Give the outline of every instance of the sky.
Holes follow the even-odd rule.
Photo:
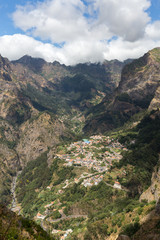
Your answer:
[[[0,54],[10,60],[15,60],[27,54],[33,57],[39,57],[44,59],[49,62],[58,61],[63,64],[70,65],[87,62],[102,62],[106,59],[107,60],[117,59],[123,61],[129,58],[137,58],[141,56],[149,50],[156,47],[160,47],[160,0],[0,0]]]

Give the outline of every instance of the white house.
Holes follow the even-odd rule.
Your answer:
[[[122,188],[120,183],[116,181],[114,184],[114,188],[122,189],[120,188]]]

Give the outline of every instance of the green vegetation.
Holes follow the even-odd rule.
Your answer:
[[[0,139],[0,143],[2,143],[8,146],[8,148],[13,149],[14,149],[16,145],[16,141],[11,141],[7,140],[5,135],[5,131],[9,131],[6,129],[4,128],[6,127],[1,126],[0,128],[0,132],[1,138]]]
[[[28,97],[30,98],[34,107],[39,111],[43,111],[47,110],[51,112],[56,113],[58,108],[64,106],[65,108],[67,107],[65,103],[61,101],[62,94],[60,94],[57,92],[53,91],[51,95],[51,93],[49,94],[45,91],[40,91],[30,84],[29,85],[28,83],[27,88],[23,89],[23,93]]]
[[[123,226],[123,231],[120,233],[126,235],[130,237],[134,235],[140,228],[140,224],[136,222],[137,223],[126,224],[128,225]]]
[[[68,188],[65,192],[65,193],[62,197],[61,199],[63,203],[63,201],[72,202],[79,201],[84,196],[86,191],[85,187],[81,187],[79,184],[75,184],[70,188]]]
[[[19,102],[11,104],[9,108],[9,112],[8,121],[12,123],[20,125],[21,124],[25,121],[31,117],[30,108],[25,102]]]
[[[39,195],[39,190],[41,191],[45,189],[50,183],[54,174],[55,177],[54,186],[59,184],[62,182],[67,178],[69,179],[75,176],[73,172],[72,174],[73,167],[64,167],[62,168],[58,165],[62,163],[56,159],[54,160],[52,165],[48,168],[47,157],[47,152],[45,152],[39,157],[35,160],[28,163],[26,167],[24,169],[19,177],[19,181],[17,187],[17,195],[18,201],[22,203],[23,210],[23,214],[26,216],[34,216],[37,212],[40,207],[40,211],[44,211],[43,206],[46,201],[52,201],[56,198],[54,193],[47,196],[47,194],[42,195],[44,194]]]
[[[71,103],[74,104],[80,103],[82,100],[91,98],[91,89],[95,88],[93,83],[88,80],[85,76],[81,74],[78,74],[71,78],[67,77],[62,81],[62,89],[65,93],[66,92],[72,93],[71,98]]]
[[[133,74],[134,74],[139,71],[143,70],[143,69],[146,65],[147,60],[146,57],[142,57],[140,58],[135,60],[129,64],[128,64],[124,67],[122,71],[122,75],[126,73]]]
[[[72,224],[73,232],[72,236],[74,240],[80,234],[84,235],[84,239],[102,239],[106,236],[120,232],[129,236],[133,236],[141,227],[139,223],[141,216],[147,214],[154,209],[155,205],[149,205],[145,202],[140,203],[138,199],[139,197],[138,189],[145,190],[150,184],[151,174],[158,160],[160,125],[160,118],[151,116],[156,113],[147,114],[136,127],[126,130],[122,129],[113,134],[112,138],[118,138],[121,143],[125,144],[129,151],[124,151],[122,159],[118,162],[114,161],[112,168],[105,174],[104,179],[97,186],[87,187],[83,186],[80,180],[78,184],[73,181],[78,171],[73,170],[78,166],[64,167],[64,161],[58,158],[54,158],[52,165],[48,168],[47,159],[47,153],[43,154],[33,162],[28,163],[27,167],[22,171],[17,188],[17,196],[22,205],[24,216],[34,216],[39,212],[43,215],[46,209],[44,206],[54,200],[54,204],[49,208],[48,216],[55,220],[61,217],[60,209],[63,209],[63,213],[68,216],[73,215],[75,211],[89,217],[80,221],[76,220],[61,220],[55,223],[50,223],[55,229],[62,230],[67,230],[69,223]],[[107,151],[110,153],[115,149],[108,148],[104,141],[103,148],[100,143],[92,144],[95,149],[94,155],[103,154]],[[59,145],[56,150],[62,154],[73,154],[77,151],[76,147],[72,147],[69,151],[65,145]],[[115,189],[107,185],[104,181],[113,185],[115,180],[117,180],[130,191],[123,191]],[[66,188],[64,183],[67,179],[68,185]],[[51,190],[47,190],[47,185],[51,186]],[[87,145],[85,150],[90,151]],[[84,156],[76,155],[83,158]]]
[[[63,222],[61,219],[58,223],[52,224],[52,227],[55,229],[59,229],[64,231],[65,230],[66,230],[70,228],[76,228],[76,230],[77,232],[79,228],[82,227],[82,222],[83,224],[85,220],[83,219],[85,218],[75,218],[68,220],[64,220]]]
[[[116,97],[116,99],[123,102],[127,102],[132,103],[132,100],[130,96],[126,93],[122,93]]]
[[[154,48],[154,49],[150,51],[151,56],[157,61],[160,62],[160,49],[158,48]]]
[[[23,218],[20,216],[18,216],[14,213],[8,210],[5,206],[1,205],[0,206],[0,239],[3,240],[11,240],[15,239],[20,240],[28,240],[32,239],[39,240],[49,240],[53,239],[38,225],[34,222],[34,221]]]
[[[60,160],[58,159],[56,159],[53,163],[51,167],[52,171],[54,172],[55,170],[57,177],[58,175],[58,179],[55,181],[54,182],[53,186],[54,184],[54,186],[59,184],[63,182],[64,180],[69,179],[75,177],[75,173],[74,175],[73,170],[75,168],[71,167],[65,167],[59,168],[58,163],[59,165]]]
[[[34,161],[29,162],[26,167],[22,172],[20,178],[21,179],[18,184],[17,193],[17,195],[18,201],[22,201],[23,211],[25,215],[29,214],[29,213],[33,216],[36,211],[37,207],[34,206],[34,203],[38,194],[35,190],[39,188],[45,188],[49,183],[52,177],[52,173],[50,169],[48,168],[47,159],[47,153],[44,153]]]
[[[129,138],[135,141],[135,143],[128,146],[131,150],[123,154],[123,158],[118,165],[119,169],[123,166],[131,165],[133,167],[131,171],[129,170],[127,174],[127,178],[125,182],[124,179],[120,179],[120,182],[125,186],[131,190],[134,195],[138,194],[138,188],[141,188],[141,191],[145,190],[150,184],[151,179],[151,175],[154,167],[157,164],[158,160],[158,153],[160,149],[160,121],[159,117],[155,117],[155,119],[152,119],[150,115],[149,115],[145,117],[144,118],[133,131],[132,134],[120,137],[119,141],[124,143],[124,142],[128,143],[128,138]],[[135,133],[137,132],[138,134]]]
[[[57,219],[61,218],[61,213],[60,215],[59,211],[55,210],[57,211],[55,211],[50,215],[52,219]]]
[[[152,95],[147,95],[147,97],[144,97],[140,100],[134,100],[133,103],[137,106],[142,107],[140,108],[147,109],[148,108],[150,103],[154,96],[151,94]]]

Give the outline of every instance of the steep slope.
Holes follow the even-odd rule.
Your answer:
[[[45,240],[49,240],[51,239],[47,233],[38,225],[33,222],[33,221],[26,219],[22,218],[21,216],[17,216],[17,215],[6,208],[5,206],[1,205],[0,206],[0,239],[3,240],[13,239],[24,240],[34,240],[38,239]]]
[[[160,169],[159,164],[160,166],[160,160],[159,162],[155,168],[153,174],[152,172],[151,184],[149,188],[145,191],[144,191],[140,197],[140,201],[144,200],[144,199],[148,201],[148,202],[152,201],[156,201],[158,203],[160,196]]]
[[[108,99],[107,97],[103,100],[101,104],[94,109],[95,113],[88,115],[88,121],[84,130],[88,132],[93,131],[99,131],[108,130],[114,127],[120,126],[132,116],[136,113],[144,109],[148,109],[151,110],[159,108],[160,104],[159,94],[160,84],[160,47],[152,50],[147,53],[142,57],[128,64],[124,67],[122,71],[121,80],[118,87],[115,92],[112,98]],[[98,117],[96,117],[96,112],[98,112]]]
[[[131,99],[131,100],[135,105],[140,107],[143,108],[148,107],[151,101],[155,96],[156,90],[158,89],[160,80],[160,48],[157,48],[150,51],[142,57],[137,60],[133,61],[133,63],[128,65],[123,69],[122,74],[122,76],[117,92],[118,97],[120,94],[127,93]]]
[[[65,135],[64,131],[65,127],[63,123],[54,117],[47,113],[40,113],[36,118],[32,119],[29,120],[22,124],[19,129],[19,140],[17,145],[16,150],[19,156],[20,160],[22,166],[27,163],[27,162],[35,159],[42,153],[48,150],[49,146],[50,147],[56,146],[59,142],[60,137]]]

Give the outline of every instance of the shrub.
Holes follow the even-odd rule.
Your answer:
[[[140,228],[140,224],[136,222],[136,223],[133,224],[133,223],[125,225],[123,228],[123,230],[121,234],[122,234],[126,235],[130,237],[134,235]]]

